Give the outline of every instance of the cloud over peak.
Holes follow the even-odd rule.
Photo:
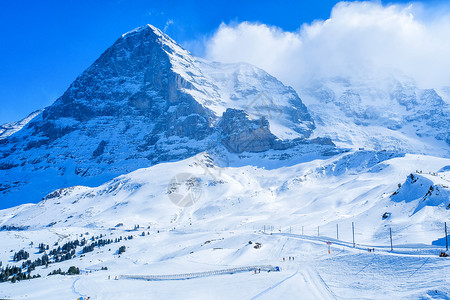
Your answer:
[[[227,62],[245,61],[261,67],[296,88],[300,88],[311,79],[337,76],[350,77],[367,77],[388,76],[394,72],[400,72],[414,79],[423,87],[437,87],[450,84],[450,20],[447,8],[426,6],[419,3],[404,5],[384,5],[372,2],[340,2],[333,9],[328,20],[317,20],[310,24],[303,24],[296,32],[288,32],[281,29],[263,24],[245,22],[232,25],[222,24],[214,35],[206,43],[206,56],[210,59]]]

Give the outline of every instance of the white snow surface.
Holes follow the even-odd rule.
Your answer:
[[[402,156],[383,151],[358,151],[342,154],[325,159],[317,157],[302,162],[286,161],[274,169],[262,156],[247,157],[247,165],[239,166],[234,157],[229,157],[230,167],[219,168],[207,152],[179,162],[160,164],[124,175],[95,188],[78,186],[54,192],[39,203],[0,211],[0,226],[27,226],[25,231],[0,231],[1,244],[0,259],[4,264],[15,264],[11,259],[13,252],[23,249],[31,253],[31,259],[38,257],[36,245],[42,241],[52,246],[57,240],[59,244],[79,238],[102,234],[107,238],[133,235],[134,239],[106,245],[82,256],[80,247],[72,260],[37,268],[34,272],[44,277],[16,283],[0,283],[0,297],[19,299],[70,299],[85,295],[95,299],[151,298],[216,299],[338,299],[342,298],[375,299],[395,298],[400,299],[446,299],[450,296],[449,281],[450,261],[437,255],[442,248],[443,224],[449,217],[450,159],[410,154]],[[164,275],[211,271],[268,264],[282,268],[280,272],[260,273],[248,272],[172,281],[112,280],[119,275]],[[177,206],[169,193],[174,177],[181,183],[173,193],[194,196],[193,205],[185,207]],[[64,270],[73,265],[81,267],[82,275],[46,275],[57,268]],[[441,198],[437,201],[423,202],[430,185],[439,187]],[[389,228],[392,228],[394,251],[390,251]],[[126,252],[119,257],[116,252],[120,245],[126,246]],[[355,249],[352,243],[352,221],[355,226]],[[189,174],[195,180],[183,181],[183,174]],[[417,184],[427,185],[426,189],[410,187]],[[257,242],[263,245],[258,250],[252,246]],[[332,242],[329,255],[326,241]],[[376,252],[368,252],[367,248],[374,248]],[[295,261],[289,261],[289,256],[295,256]],[[137,223],[140,229],[132,230]]]

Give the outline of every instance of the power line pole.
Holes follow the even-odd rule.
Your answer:
[[[336,224],[336,234],[337,238],[335,239],[339,240],[339,235],[338,230],[339,232],[338,224]]]
[[[317,229],[318,229],[317,233],[318,231],[318,236],[320,236],[319,225]]]
[[[265,228],[266,226],[264,224],[264,228],[263,232],[265,233]]]
[[[448,251],[448,240],[447,227],[446,222],[444,223],[445,229],[445,233],[446,247],[446,251]]]
[[[352,228],[353,242],[353,248],[355,248],[355,244],[354,229],[354,222],[352,222]]]
[[[392,235],[392,231],[391,228],[389,228],[390,230],[390,237],[391,251],[393,251]]]

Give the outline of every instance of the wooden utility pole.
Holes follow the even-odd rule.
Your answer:
[[[339,231],[338,224],[336,224],[336,234],[337,238],[335,239],[339,240]]]
[[[446,222],[444,223],[445,231],[445,235],[446,247],[446,251],[448,251],[448,238],[447,229]]]
[[[354,229],[354,222],[352,222],[352,229],[353,243],[353,248],[355,248],[355,244]]]
[[[390,237],[391,251],[393,251],[392,235],[392,231],[390,227]]]

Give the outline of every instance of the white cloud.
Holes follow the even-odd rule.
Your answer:
[[[415,79],[422,86],[434,86],[450,85],[450,16],[446,7],[433,8],[417,3],[406,5],[384,5],[371,2],[341,2],[334,7],[328,20],[317,20],[311,24],[305,24],[295,32],[288,32],[267,25],[244,22],[236,25],[222,24],[215,34],[206,42],[206,56],[210,59],[226,62],[245,61],[263,68],[284,82],[299,88],[313,77],[344,76],[372,76],[376,74],[389,74],[396,69]]]
[[[166,32],[169,26],[173,24],[174,23],[173,20],[170,19],[166,21],[163,31]]]

